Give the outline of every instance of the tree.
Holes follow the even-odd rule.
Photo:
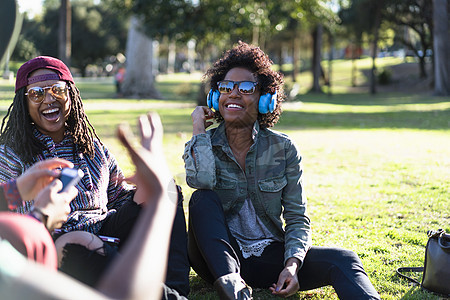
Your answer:
[[[154,86],[154,79],[152,63],[153,63],[153,45],[152,40],[148,36],[144,34],[141,27],[142,23],[138,16],[132,16],[128,36],[126,51],[126,55],[127,59],[126,64],[126,73],[124,81],[121,88],[125,97],[140,98],[154,98],[159,99],[161,96]]]
[[[319,82],[320,77],[323,77],[325,82],[327,81],[325,73],[321,64],[322,56],[322,41],[324,25],[327,25],[326,29],[330,34],[334,31],[334,27],[338,20],[336,14],[332,12],[330,8],[320,4],[321,3],[311,3],[310,6],[311,13],[310,20],[314,25],[314,29],[312,33],[313,37],[313,56],[312,61],[313,81],[313,85],[311,89],[312,92],[322,92],[321,86]]]
[[[378,50],[379,32],[381,26],[382,18],[382,9],[384,5],[384,0],[373,0],[375,1],[370,1],[371,9],[368,10],[374,12],[374,17],[372,27],[373,40],[372,41],[372,64],[370,82],[370,93],[375,95],[376,91],[376,59]]]
[[[383,12],[383,18],[389,21],[393,24],[397,25],[397,32],[402,32],[401,28],[408,28],[418,36],[420,42],[416,43],[410,38],[407,37],[410,35],[400,34],[396,34],[396,39],[406,46],[408,48],[415,53],[419,60],[420,76],[422,79],[427,77],[425,66],[425,58],[428,51],[433,45],[433,36],[432,5],[430,0],[387,0],[385,9]]]
[[[312,87],[310,91],[313,92],[322,92],[322,90],[319,81],[321,75],[323,71],[321,66],[322,52],[322,43],[323,27],[321,24],[317,24],[312,34],[313,38],[313,51],[312,64],[313,82]]]
[[[58,43],[58,53],[59,57],[66,65],[70,67],[71,59],[71,26],[72,22],[71,17],[72,16],[71,11],[71,4],[70,0],[61,0],[59,12],[59,20]]]
[[[341,7],[339,12],[339,16],[341,20],[341,24],[346,30],[345,37],[350,41],[346,47],[346,58],[350,58],[352,60],[351,77],[351,82],[353,87],[357,86],[356,85],[356,76],[357,70],[356,63],[356,59],[360,58],[362,46],[362,38],[364,29],[364,25],[360,23],[365,21],[360,18],[357,9],[353,6],[348,7]]]
[[[351,28],[350,31],[354,33],[356,37],[365,33],[369,37],[371,46],[372,67],[370,73],[370,94],[376,94],[376,60],[378,48],[378,44],[380,35],[380,29],[383,21],[383,17],[385,6],[385,2],[390,0],[353,0],[350,6],[341,13],[342,16],[347,16],[347,18],[343,18],[345,24]]]
[[[126,55],[127,59],[125,80],[122,85],[124,96],[129,97],[143,97],[162,98],[154,86],[153,63],[153,39],[160,41],[167,39],[173,46],[177,40],[189,41],[189,36],[191,19],[189,17],[191,5],[190,1],[178,0],[165,1],[153,0],[132,0],[128,1],[114,0],[107,0],[112,6],[121,11],[124,15],[130,16],[130,28],[128,34]]]
[[[118,53],[124,52],[126,43],[127,27],[123,14],[120,14],[105,3],[94,4],[93,0],[72,0],[71,4],[72,24],[71,40],[74,46],[71,52],[71,66],[79,69],[82,75],[86,75],[86,69],[88,65],[93,64],[101,65],[109,56],[114,56]],[[54,1],[46,0],[44,3],[44,8],[42,16],[38,16],[32,20],[25,18],[24,24],[18,46],[18,52],[15,53],[15,59],[27,60],[37,55],[48,55],[62,58],[60,57],[58,42],[59,14],[60,1]]]
[[[450,33],[449,20],[450,16],[449,11],[449,1],[445,0],[433,0],[433,9],[434,31],[434,46],[435,80],[434,94],[441,96],[446,96],[450,95],[450,62],[449,64],[450,56],[450,42],[449,38]]]
[[[22,24],[22,16],[19,12],[17,2],[16,0],[8,0],[1,3],[0,14],[0,24],[2,28],[0,31],[0,68],[5,61],[5,70],[3,76],[5,78],[9,78],[10,74],[9,69],[9,59],[16,45],[16,44]]]

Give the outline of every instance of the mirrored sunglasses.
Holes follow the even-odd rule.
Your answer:
[[[66,100],[67,98],[67,92],[68,88],[66,84],[64,83],[56,83],[51,86],[43,87],[35,87],[28,89],[27,93],[24,94],[32,101],[36,103],[40,103],[44,100],[45,96],[45,90],[49,90],[48,91],[53,98],[60,100]]]
[[[224,80],[217,83],[218,87],[218,91],[222,94],[231,93],[235,86],[237,85],[239,94],[252,94],[256,91],[257,82],[247,81],[234,81]]]

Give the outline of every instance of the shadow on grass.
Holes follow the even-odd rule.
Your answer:
[[[315,128],[320,129],[327,128],[340,129],[338,128],[349,129],[391,128],[400,129],[418,129],[441,130],[449,129],[450,125],[450,109],[445,110],[415,111],[378,112],[374,113],[323,113],[292,111],[284,111],[279,122],[276,126],[276,130],[293,130],[303,128]]]
[[[413,286],[407,293],[400,298],[400,300],[439,300],[450,299],[450,298],[443,298],[437,295],[423,290],[419,287],[417,286]]]
[[[115,129],[119,123],[128,123],[133,131],[136,131],[135,125],[139,116],[144,115],[149,111],[145,108],[144,110],[116,111],[90,111],[87,113],[90,120],[95,126],[95,130],[103,137],[111,137],[115,136]],[[163,109],[155,109],[159,114],[164,125],[164,133],[171,134],[171,133],[175,134],[181,132],[188,132],[192,131],[192,126],[190,114],[191,109],[181,109],[177,110]]]
[[[214,299],[214,300],[219,299],[218,295],[212,285],[208,283],[195,274],[195,272],[191,272],[190,279],[190,288],[191,290],[188,298],[193,300]],[[332,288],[323,288],[321,289],[316,289],[308,291],[299,292],[284,299],[309,299],[313,300],[330,299],[337,299],[337,296]],[[253,293],[253,299],[263,300],[261,299],[280,299],[282,298],[272,295],[269,289],[253,288],[252,295]]]
[[[438,97],[427,94],[416,94],[394,93],[380,93],[373,95],[366,93],[357,93],[335,94],[329,96],[326,94],[320,94],[308,93],[306,94],[298,95],[295,99],[295,101],[310,102],[332,104],[344,105],[367,106],[375,105],[392,106],[404,104],[421,104],[449,102],[450,101],[450,97]]]
[[[312,129],[377,129],[381,128],[404,129],[441,130],[448,130],[450,126],[450,109],[445,110],[417,111],[407,111],[364,113],[359,112],[355,113],[344,112],[328,113],[324,113],[293,111],[284,111],[275,129],[280,131],[287,130]],[[125,122],[131,124],[136,124],[136,120],[139,116],[148,112],[148,110],[118,111],[106,111],[89,111],[88,116],[92,123],[95,124],[96,131],[104,135],[113,135],[116,133],[110,128],[114,128],[120,123]],[[192,108],[174,110],[164,109],[154,109],[160,114],[164,127],[165,133],[191,132],[192,128],[190,115]],[[0,118],[4,117],[7,112],[0,112]]]

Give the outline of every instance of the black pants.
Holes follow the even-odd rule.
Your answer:
[[[267,246],[260,257],[252,256],[244,260],[235,240],[230,233],[225,220],[222,206],[217,194],[209,190],[197,190],[193,194],[189,204],[189,230],[188,247],[189,259],[193,268],[202,278],[211,283],[221,276],[231,273],[240,273],[242,277],[250,286],[258,288],[267,288],[278,281],[278,277],[284,266],[284,242],[274,242]],[[308,252],[298,275],[300,290],[304,291],[328,285],[332,285],[340,299],[380,299],[363,268],[362,264],[357,255],[352,251],[339,248],[319,247],[314,246]]]
[[[107,245],[105,249],[106,256],[101,255],[84,247],[75,246],[72,244],[66,245],[64,250],[67,251],[67,263],[62,265],[60,270],[91,286],[95,286],[101,275],[111,262],[116,253],[126,242],[130,234],[141,211],[141,206],[132,201],[128,201],[118,209],[116,213],[108,217],[97,234],[120,238],[120,243],[118,248]],[[163,299],[180,299],[171,291],[175,290],[180,295],[186,297],[189,293],[189,274],[190,268],[187,253],[187,241],[186,224],[183,206],[183,195],[179,190],[177,208],[172,231],[169,249],[169,253],[167,273],[165,283],[168,288],[164,289]]]

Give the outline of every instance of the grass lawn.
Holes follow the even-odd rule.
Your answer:
[[[395,275],[395,269],[401,266],[423,266],[427,230],[443,228],[450,232],[449,180],[450,176],[450,98],[438,98],[425,94],[381,94],[373,96],[363,93],[337,94],[333,96],[301,94],[296,101],[285,103],[283,115],[274,129],[287,133],[297,142],[303,156],[305,188],[309,202],[309,212],[312,222],[314,245],[337,246],[352,249],[360,256],[371,280],[383,299],[440,299],[412,286]],[[115,99],[112,79],[97,81],[82,80],[79,84],[89,117],[103,141],[115,155],[127,175],[134,171],[123,149],[115,138],[115,128],[118,123],[125,122],[135,125],[137,116],[153,109],[160,114],[165,128],[164,146],[170,167],[178,183],[182,185],[186,205],[192,191],[185,183],[183,162],[181,157],[185,143],[191,136],[191,125],[190,114],[194,108],[199,76],[173,75],[159,77],[158,87],[167,100],[135,100]],[[214,290],[192,272],[190,299],[217,299]],[[338,299],[332,288],[321,288],[316,290],[298,293],[291,299]],[[0,80],[0,106],[2,117],[13,96],[11,84]],[[255,299],[271,299],[272,295],[262,290],[255,290]]]

